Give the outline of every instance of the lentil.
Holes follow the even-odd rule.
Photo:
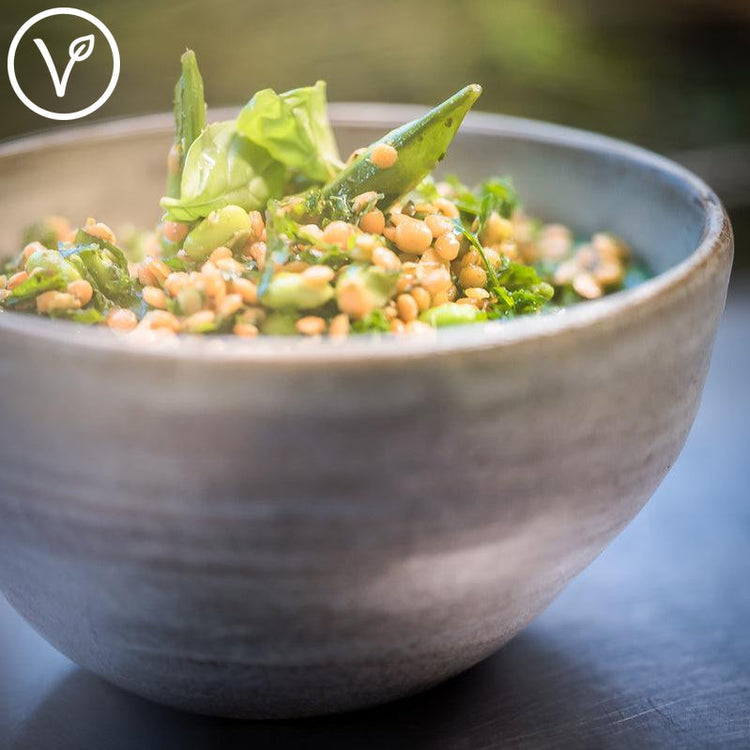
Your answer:
[[[296,327],[299,332],[305,335],[319,335],[325,332],[326,324],[323,318],[315,316],[308,316],[298,319]]]
[[[135,328],[138,324],[138,320],[136,316],[131,310],[125,309],[114,309],[107,317],[106,322],[109,327],[116,330],[125,331],[129,331]]]
[[[91,300],[93,296],[93,287],[89,282],[83,279],[79,279],[71,282],[67,285],[67,292],[73,295],[78,301],[81,306],[87,305]]]
[[[487,275],[485,270],[478,265],[472,264],[467,264],[461,271],[459,277],[459,282],[464,289],[474,287],[484,287],[487,282]]]
[[[435,249],[442,259],[447,261],[451,261],[457,258],[460,250],[460,242],[458,238],[454,233],[449,231],[439,236],[435,242]]]
[[[151,286],[144,287],[142,292],[144,301],[151,307],[163,310],[165,310],[167,306],[167,299],[165,294],[160,288]]]
[[[329,327],[329,335],[336,337],[345,337],[349,335],[350,325],[348,316],[344,314],[338,314],[333,318]]]
[[[383,212],[377,209],[376,209],[364,214],[360,220],[359,227],[365,232],[373,234],[382,234],[385,227],[385,218]]]
[[[402,216],[396,228],[393,240],[400,250],[409,254],[422,254],[429,248],[432,242],[432,233],[427,225],[423,221],[405,216]]]
[[[390,250],[382,246],[377,246],[372,253],[372,261],[374,265],[390,271],[397,271],[401,266],[401,262],[395,254]]]
[[[387,169],[393,166],[396,162],[398,158],[398,152],[392,145],[382,143],[375,146],[372,150],[370,157],[373,164],[379,169]]]

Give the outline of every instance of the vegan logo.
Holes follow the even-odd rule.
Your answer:
[[[69,59],[62,76],[58,74],[55,64],[44,41],[38,37],[33,40],[40,52],[46,64],[51,76],[57,97],[61,98],[65,96],[68,80],[74,64],[85,60],[92,54],[95,42],[94,35],[90,34],[73,40],[69,48]]]
[[[8,50],[7,69],[11,85],[18,98],[32,111],[46,118],[56,120],[72,120],[84,117],[100,108],[109,98],[113,92],[119,78],[120,64],[119,51],[113,35],[103,22],[90,13],[75,8],[59,7],[40,12],[28,19],[17,31]],[[97,28],[109,45],[112,59],[112,74],[104,92],[90,105],[74,112],[57,112],[41,107],[30,99],[20,86],[15,67],[15,59],[19,44],[24,36],[35,24],[47,18],[60,15],[70,15],[86,20]],[[95,46],[95,35],[91,33],[74,39],[70,44],[68,50],[68,59],[61,74],[44,40],[40,38],[33,39],[49,72],[57,98],[64,98],[66,93],[70,76],[74,66],[88,59],[93,53]]]

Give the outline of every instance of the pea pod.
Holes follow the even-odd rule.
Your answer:
[[[332,181],[323,188],[322,197],[324,203],[344,199],[350,203],[354,197],[364,192],[373,191],[382,195],[377,204],[379,208],[386,209],[411,190],[426,176],[445,155],[449,145],[466,115],[481,93],[480,85],[472,84],[462,89],[422,117],[395,129],[368,147]],[[393,147],[397,153],[397,161],[387,168],[379,168],[373,161],[373,153],[376,148],[383,145]]]
[[[229,205],[211,213],[190,232],[185,239],[183,247],[188,256],[194,260],[203,260],[216,248],[222,246],[231,247],[248,238],[252,230],[252,223],[247,212],[239,206]]]

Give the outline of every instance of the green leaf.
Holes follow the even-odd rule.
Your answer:
[[[512,291],[523,288],[530,288],[542,283],[539,275],[534,267],[506,260],[497,273],[498,284],[503,286]]]
[[[176,256],[166,258],[162,258],[162,261],[168,266],[171,271],[176,272],[186,272],[190,269],[188,265],[183,258]]]
[[[414,192],[419,199],[426,202],[430,202],[439,198],[440,196],[433,177],[428,175],[415,187]]]
[[[457,219],[455,223],[458,231],[464,235],[481,256],[488,277],[487,288],[496,299],[490,310],[490,318],[506,317],[518,314],[527,314],[540,311],[554,295],[554,288],[549,284],[541,280],[537,272],[533,267],[505,260],[503,265],[497,272],[489,261],[484,248],[475,233],[465,228]]]
[[[139,302],[135,282],[130,276],[126,259],[122,251],[116,246],[102,239],[91,235],[80,229],[76,236],[76,244],[71,248],[61,251],[61,255],[77,268],[81,275],[91,283],[94,289],[94,306],[101,310],[114,306],[130,308],[136,306]]]
[[[510,179],[493,178],[482,183],[478,189],[478,195],[480,207],[479,212],[479,229],[480,233],[493,211],[506,219],[510,218],[519,202],[517,194]]]
[[[336,176],[343,166],[341,162],[332,129],[327,115],[326,88],[325,82],[319,80],[314,86],[300,88],[279,94],[268,88],[257,92],[239,114],[236,123],[237,132],[268,151],[272,157],[290,169],[301,173],[312,180],[323,183]]]
[[[455,175],[451,174],[446,176],[444,180],[450,187],[450,199],[454,202],[461,212],[473,216],[478,215],[481,208],[481,202],[477,194],[467,186]]]
[[[363,319],[353,321],[351,325],[351,331],[356,334],[362,334],[380,332],[389,332],[391,329],[389,320],[385,313],[382,309],[376,309],[361,318]]]
[[[122,270],[127,271],[128,267],[128,261],[123,251],[117,246],[103,239],[90,234],[83,229],[79,229],[74,240],[76,245],[95,245],[104,250],[108,251],[114,261]],[[61,251],[61,256],[66,257],[71,254],[71,251]]]
[[[84,309],[70,310],[59,310],[50,312],[50,317],[69,320],[81,324],[89,325],[100,324],[104,322],[106,318],[99,310],[94,307],[88,307]]]
[[[180,199],[164,197],[160,203],[172,221],[192,221],[206,217],[212,211],[231,205],[237,205],[247,210],[264,210],[269,199],[282,195],[286,174],[285,166],[273,158],[268,151],[238,134],[232,121],[210,124],[192,145],[188,153],[183,172]]]
[[[56,249],[58,242],[56,229],[48,223],[45,218],[26,227],[23,232],[22,241],[24,246],[35,241],[39,242],[47,248]]]
[[[19,284],[12,290],[10,295],[6,298],[5,303],[8,307],[13,307],[22,306],[26,303],[30,302],[43,292],[55,290],[58,291],[64,291],[67,286],[67,282],[62,271],[49,270],[34,274]]]
[[[484,248],[475,233],[468,229],[458,220],[454,220],[457,231],[463,235],[477,251],[480,255],[486,270],[488,278],[488,288],[492,291],[500,286],[497,275],[493,267],[489,261]]]

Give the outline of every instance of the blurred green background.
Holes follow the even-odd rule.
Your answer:
[[[210,105],[240,104],[260,87],[288,88],[326,78],[331,100],[376,100],[430,104],[472,80],[484,85],[481,109],[549,120],[590,129],[630,140],[670,155],[702,174],[718,190],[731,212],[738,237],[737,266],[750,271],[750,244],[745,241],[750,225],[750,0],[409,0],[292,2],[288,0],[78,0],[76,7],[93,12],[107,24],[118,41],[123,65],[119,85],[109,102],[88,120],[169,109],[180,53],[187,45],[197,49]],[[32,114],[16,99],[4,74],[0,91],[0,139],[32,131],[67,127]],[[19,50],[19,65],[34,96],[53,102],[52,84],[29,39]],[[27,0],[3,0],[0,36],[5,55],[15,30],[31,15],[51,5]],[[103,89],[102,66],[77,65],[71,79],[71,106]],[[49,24],[44,30],[45,41],[64,61],[71,30],[64,24]]]

